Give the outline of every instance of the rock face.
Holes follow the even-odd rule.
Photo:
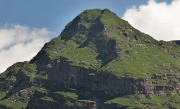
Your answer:
[[[143,79],[128,77],[118,77],[108,72],[102,71],[98,71],[91,69],[84,68],[82,67],[72,66],[68,63],[62,59],[60,62],[55,64],[48,72],[48,80],[51,81],[52,85],[55,83],[57,84],[61,84],[62,86],[66,85],[70,87],[72,87],[68,85],[83,87],[89,89],[90,89],[93,91],[101,91],[106,94],[113,96],[117,95],[136,94],[144,94],[147,96],[154,94],[153,89],[152,81],[149,79]],[[96,74],[94,73],[92,72],[96,72]]]
[[[107,9],[102,10],[98,9],[88,10],[83,12],[67,25],[60,35],[44,45],[41,51],[29,62],[20,62],[13,65],[0,75],[0,108],[6,109],[58,109],[104,109],[149,108],[168,108],[172,109],[176,108],[180,108],[179,92],[180,86],[180,46],[179,41],[174,41],[168,42],[162,41],[158,41],[132,27],[128,22],[121,19],[118,16]]]

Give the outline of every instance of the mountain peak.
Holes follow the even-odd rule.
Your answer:
[[[61,34],[62,39],[68,40],[69,39],[77,34],[83,34],[87,35],[90,30],[94,29],[95,31],[92,32],[101,32],[109,28],[110,29],[112,27],[122,28],[126,26],[130,26],[127,21],[125,21],[119,18],[116,14],[112,12],[108,9],[101,10],[99,9],[93,9],[91,10],[86,10],[84,11],[74,19],[66,26],[64,30]],[[68,31],[68,35],[67,33]]]
[[[42,57],[46,58],[42,61],[48,60],[46,63],[50,63],[49,59],[47,58],[53,59],[62,56],[72,60],[72,63],[78,64],[82,62],[77,62],[77,60],[84,57],[82,53],[80,55],[78,50],[83,50],[91,51],[90,56],[94,57],[89,60],[92,65],[96,64],[96,67],[102,67],[106,65],[110,62],[114,60],[123,60],[127,58],[127,57],[131,57],[133,48],[137,46],[135,43],[148,43],[154,43],[158,42],[151,37],[143,33],[142,33],[134,28],[126,21],[120,18],[114,13],[112,12],[108,9],[100,10],[102,9],[94,9],[90,10],[86,10],[84,11],[73,19],[65,28],[60,35],[60,36],[54,39],[44,46],[44,47],[32,61],[37,60]],[[72,57],[68,54],[75,54],[73,55],[79,54],[77,58],[77,56],[72,56]],[[67,48],[71,50],[68,52],[63,50]]]
[[[41,51],[29,62],[23,62],[17,63],[10,67],[7,71],[0,75],[0,108],[15,109],[25,108],[28,109],[45,109],[49,108],[54,109],[60,108],[67,109],[79,109],[94,108],[102,109],[137,108],[180,108],[178,99],[180,86],[180,61],[180,41],[164,42],[166,41],[158,41],[132,27],[128,22],[121,19],[114,13],[107,9],[102,10],[98,9],[84,11],[69,23],[58,37],[45,44]]]

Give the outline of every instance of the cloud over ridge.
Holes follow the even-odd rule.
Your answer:
[[[29,27],[16,24],[17,25],[7,25],[1,28],[0,29],[0,68],[0,73],[1,73],[7,69],[10,66],[16,62],[27,61],[29,60],[36,55],[39,50],[41,49],[45,42],[49,41],[49,37],[51,33],[50,31],[49,31],[45,28],[29,28]]]
[[[174,0],[169,4],[165,2],[158,2],[155,0],[149,0],[147,4],[145,5],[141,5],[138,7],[136,7],[134,6],[126,10],[126,11],[124,14],[123,19],[128,20],[131,25],[145,33],[146,33],[158,40],[163,40],[167,41],[174,40],[180,40],[180,10],[180,0]]]

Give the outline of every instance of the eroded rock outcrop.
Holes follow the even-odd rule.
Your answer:
[[[70,65],[66,59],[65,58],[61,58],[60,62],[57,62],[52,68],[48,70],[48,81],[53,84],[56,83],[56,84],[60,84],[63,86],[78,86],[90,89],[93,91],[101,91],[105,93],[106,94],[113,96],[117,95],[136,94],[144,94],[148,97],[150,97],[153,93],[154,95],[153,88],[154,88],[151,80],[149,79],[144,79],[128,77],[118,77],[109,72],[93,70],[94,69],[88,69],[81,67]]]

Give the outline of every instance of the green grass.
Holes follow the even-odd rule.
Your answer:
[[[163,74],[171,72],[175,74],[176,73],[178,72],[178,69],[180,69],[180,60],[174,58],[165,51],[160,49],[155,46],[151,45],[153,44],[139,43],[135,43],[131,42],[132,47],[132,51],[131,55],[124,54],[120,54],[120,57],[118,57],[119,59],[114,60],[111,62],[106,66],[104,66],[104,69],[114,72],[117,76],[130,75],[133,77],[147,78],[149,75],[154,74]],[[175,66],[177,68],[172,68]]]
[[[6,92],[4,92],[0,91],[0,99],[1,99],[6,96]]]
[[[10,98],[3,100],[0,101],[0,104],[5,106],[10,107],[14,109],[21,109],[22,107],[25,108],[27,104],[27,102],[23,102],[19,101],[15,98],[10,97]]]
[[[125,97],[117,97],[119,98],[115,98],[104,103],[107,104],[116,104],[120,106],[127,107],[130,109],[133,108],[131,109],[136,108],[141,108],[142,109],[146,107],[134,98],[129,97],[131,98]]]
[[[74,105],[74,103],[68,100],[66,100],[65,104],[70,107]]]
[[[110,26],[116,27],[118,25],[124,25],[128,24],[127,21],[123,20],[124,19],[119,19],[119,18],[116,14],[111,12],[111,11],[107,9],[106,8],[104,12],[101,16],[101,17],[100,21],[104,24]]]
[[[176,94],[172,96],[154,96],[153,99],[146,98],[140,95],[133,95],[133,96],[131,95],[127,96],[119,97],[106,101],[105,104],[110,104],[108,105],[114,104],[119,105],[120,107],[122,106],[130,108],[128,109],[140,108],[144,109],[145,108],[150,108],[154,107],[159,108],[166,108],[164,107],[169,106],[175,108],[180,108],[180,104],[179,106],[180,101],[179,96],[180,98],[179,94]]]
[[[63,92],[65,91],[59,92],[60,91],[54,93],[56,93],[62,95],[66,98],[69,98],[77,100],[78,96],[76,93],[72,92]]]
[[[47,93],[48,92],[47,89],[40,87],[34,87],[34,89],[38,91],[43,93]]]
[[[56,102],[53,98],[46,96],[39,98],[46,101]]]

